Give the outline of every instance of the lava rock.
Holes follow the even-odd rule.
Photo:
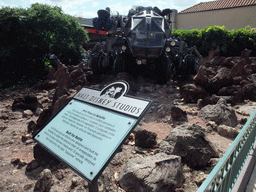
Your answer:
[[[34,115],[32,111],[30,110],[27,110],[23,111],[23,116],[24,118],[33,116]]]
[[[140,130],[135,133],[135,145],[138,146],[142,147],[143,148],[153,148],[157,143],[156,139],[157,135],[156,133],[150,132],[146,130]]]
[[[122,188],[127,191],[146,192],[144,191],[151,192],[174,192],[176,188],[181,187],[185,179],[183,173],[182,168],[181,157],[174,155],[168,155],[164,153],[159,153],[155,155],[142,158],[133,158],[128,160],[128,161],[122,168],[119,175],[119,183]]]
[[[252,83],[245,85],[242,89],[242,94],[244,99],[248,99],[254,101],[256,101],[256,83]]]
[[[38,179],[35,184],[34,191],[35,192],[49,192],[51,188],[54,183],[52,174],[50,170],[48,169],[44,169],[40,174]]]
[[[28,164],[26,168],[26,171],[29,172],[33,170],[38,168],[39,166],[40,168],[40,164],[35,160],[33,160],[29,163]]]
[[[186,111],[184,111],[178,107],[174,106],[171,108],[171,117],[173,121],[188,121],[187,116],[187,115]]]
[[[206,138],[202,130],[203,130],[202,127],[196,124],[184,124],[186,125],[181,125],[171,130],[170,134],[163,140],[164,144],[160,143],[160,148],[164,152],[168,154],[171,154],[181,156],[182,160],[182,162],[193,168],[203,167],[207,165],[209,161],[212,157],[218,157],[219,155],[217,151],[210,142]],[[170,146],[168,146],[166,142],[168,142]]]
[[[57,71],[55,72],[54,77],[57,81],[57,86],[60,87],[68,89],[69,88],[72,86],[72,82],[71,77],[69,73],[68,68],[58,60],[57,63]]]
[[[189,103],[197,103],[197,100],[200,99],[206,98],[208,95],[207,91],[202,87],[198,85],[192,84],[187,84],[183,86],[182,85],[180,93],[183,98],[184,98],[184,102]]]
[[[25,110],[30,109],[31,111],[35,111],[36,109],[40,107],[43,108],[41,104],[38,100],[36,96],[35,96],[25,95],[27,96],[17,98],[15,99],[12,105],[12,109],[13,111],[19,109]]]
[[[215,123],[219,125],[222,124],[233,127],[236,127],[238,123],[237,117],[233,108],[228,106],[225,100],[221,98],[216,105],[208,105],[202,108],[199,112],[198,116],[203,120],[206,122],[210,121],[214,121]]]

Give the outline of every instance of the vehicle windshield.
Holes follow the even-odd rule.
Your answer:
[[[133,18],[133,27],[131,37],[131,44],[134,46],[153,46],[153,47],[157,46],[157,47],[165,45],[164,44],[164,32],[162,29],[162,25],[163,19],[161,18],[153,18],[149,17],[149,18],[142,17],[140,18]],[[148,19],[147,23],[146,20],[146,19]]]

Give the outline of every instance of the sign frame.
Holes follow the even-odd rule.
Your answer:
[[[147,103],[141,111],[137,111],[141,113],[140,114],[135,116],[130,114],[119,112],[118,111],[114,109],[106,108],[103,106],[89,102],[82,100],[78,98],[78,94],[81,94],[81,91],[88,90],[93,91],[100,92],[100,90],[88,88],[85,87],[78,91],[74,97],[70,100],[55,114],[51,117],[49,121],[48,121],[33,135],[33,139],[41,146],[52,155],[66,165],[80,176],[91,184],[97,182],[98,179],[102,173],[116,154],[129,136],[130,134],[138,124],[146,113],[147,111],[150,107],[152,103],[152,101],[150,100],[139,98],[127,95],[124,95],[128,92],[129,88],[129,84],[127,82],[123,81],[117,81],[119,82],[115,82],[108,85],[101,90],[101,94],[103,93],[106,88],[106,87],[113,86],[113,84],[120,83],[127,84],[126,90],[121,94],[120,99],[122,100],[125,96],[125,99],[131,99]],[[73,165],[71,165],[66,159],[61,156],[56,154],[56,153],[43,143],[38,140],[37,139],[37,135],[39,138],[39,135],[49,124],[55,120],[62,111],[72,102],[74,102],[78,101],[98,110],[101,110],[110,113],[114,113],[114,114],[134,119],[134,124],[130,126],[130,127],[124,135],[123,134],[124,138],[119,141],[119,143],[116,143],[116,147],[113,148],[114,150],[106,160],[105,158],[105,163],[99,169],[95,176],[91,179],[89,178],[83,173]]]

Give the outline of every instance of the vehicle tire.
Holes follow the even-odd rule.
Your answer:
[[[157,63],[157,80],[159,84],[164,84],[168,81],[169,81],[171,77],[172,67],[172,62],[165,56],[161,56],[161,57]]]
[[[195,59],[195,64],[194,68],[195,72],[195,76],[198,72],[200,67],[201,59]]]
[[[132,75],[133,76],[137,76],[138,74],[138,69],[135,59],[132,54],[128,54],[126,55],[125,56],[125,64],[124,62],[125,66],[125,71]]]
[[[117,74],[121,72],[124,72],[125,68],[125,66],[124,59],[125,59],[123,54],[118,54],[114,61],[113,68],[115,74]]]
[[[196,58],[194,57],[188,57],[186,63],[186,68],[187,66],[186,70],[186,74],[189,74],[196,75],[198,71],[199,67],[199,63],[198,63]]]
[[[100,74],[101,71],[100,70],[99,58],[100,54],[94,54],[92,57],[91,65],[91,69],[92,69],[94,75],[96,75]]]
[[[107,63],[107,70],[111,70],[113,65],[114,61],[113,55],[109,52],[107,55],[107,59],[106,57]]]

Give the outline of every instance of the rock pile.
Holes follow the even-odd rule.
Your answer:
[[[247,99],[254,101],[256,101],[256,88],[256,74],[255,68],[256,62],[249,58],[251,51],[246,48],[241,54],[241,58],[234,58],[230,57],[226,58],[218,55],[214,57],[200,66],[198,73],[193,79],[193,83],[189,84],[183,85],[181,89],[181,94],[184,99],[186,103],[196,103],[200,99],[206,99],[210,96],[214,94],[220,96],[230,96],[230,100],[232,100],[232,105],[238,102],[242,102]]]
[[[10,110],[0,111],[0,119],[9,120],[7,119],[27,118],[33,115],[40,115],[36,122],[32,121],[28,122],[27,133],[20,138],[26,146],[31,140],[30,133],[34,133],[40,128],[72,98],[76,92],[84,86],[90,86],[95,89],[102,88],[105,83],[120,79],[128,81],[131,86],[131,94],[153,100],[152,106],[142,121],[154,121],[164,123],[171,127],[168,136],[161,140],[157,140],[157,134],[153,131],[148,131],[142,128],[136,128],[128,140],[122,147],[99,178],[100,191],[109,191],[116,192],[124,189],[128,192],[139,191],[157,192],[162,191],[183,191],[185,179],[184,165],[193,170],[204,169],[212,163],[213,159],[218,159],[220,156],[219,152],[205,136],[205,132],[216,132],[224,137],[235,138],[241,127],[241,123],[238,119],[234,109],[229,103],[233,105],[246,99],[256,101],[255,90],[256,82],[255,67],[256,63],[249,59],[250,50],[245,50],[239,59],[221,57],[216,53],[211,54],[212,59],[201,66],[198,73],[191,82],[186,82],[180,87],[176,86],[173,80],[164,85],[158,85],[141,77],[135,78],[126,73],[120,73],[115,77],[111,75],[97,77],[92,74],[89,68],[81,64],[74,66],[66,66],[59,62],[56,72],[53,68],[49,71],[48,79],[44,82],[39,82],[35,87],[41,91],[45,90],[49,97],[39,99],[32,94],[14,100],[11,110],[22,110],[22,117],[18,117]],[[21,166],[26,166],[26,173],[29,174],[35,170],[41,169],[41,173],[38,177],[34,187],[34,191],[44,191],[57,190],[59,183],[67,178],[67,174],[55,158],[38,145],[34,145],[34,160]],[[69,187],[70,191],[88,190],[87,182],[81,182],[77,177],[73,177]],[[188,123],[191,115],[199,118],[205,122],[207,127],[203,127],[195,123]],[[196,103],[198,111],[187,111],[182,108],[187,103]],[[13,159],[12,164],[20,165],[21,160]],[[4,131],[6,127],[0,124],[0,131]],[[197,184],[202,183],[203,179],[198,179]],[[100,79],[101,84],[97,83]]]

